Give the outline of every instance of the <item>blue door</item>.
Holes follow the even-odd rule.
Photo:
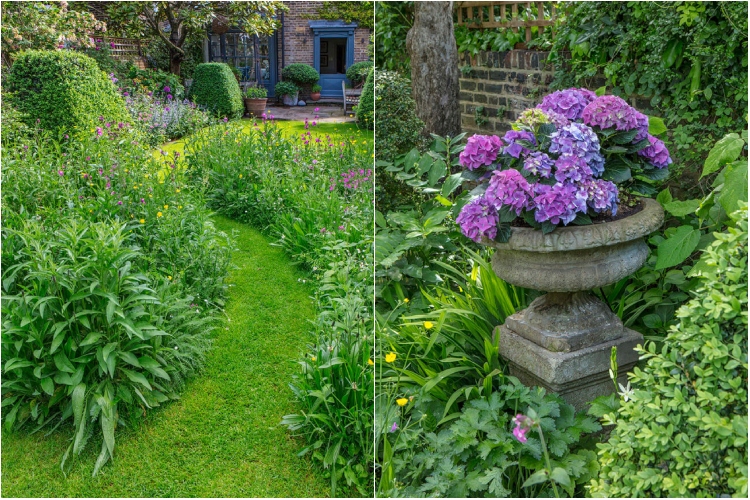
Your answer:
[[[354,63],[354,31],[357,23],[344,23],[340,21],[310,21],[309,24],[314,34],[314,67],[320,74],[321,98],[338,98],[343,99],[342,82],[346,81],[346,69]]]

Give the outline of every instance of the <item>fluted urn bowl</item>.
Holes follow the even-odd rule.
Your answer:
[[[484,244],[496,248],[492,261],[493,268],[497,275],[508,283],[527,288],[550,292],[575,292],[589,290],[614,283],[638,270],[645,262],[648,256],[648,247],[642,238],[660,227],[664,219],[664,213],[660,204],[653,199],[641,199],[642,209],[633,215],[611,222],[581,226],[560,227],[547,234],[532,228],[511,227],[511,237],[507,243],[484,240]]]

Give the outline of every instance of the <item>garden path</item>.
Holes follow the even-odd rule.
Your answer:
[[[180,399],[149,415],[148,421],[118,434],[114,463],[107,464],[95,479],[91,475],[99,445],[91,442],[83,456],[77,458],[66,480],[60,471],[59,463],[71,432],[57,432],[48,437],[19,433],[2,435],[2,496],[111,497],[319,497],[330,495],[330,485],[310,463],[296,455],[301,446],[279,423],[283,415],[294,412],[295,406],[288,383],[298,371],[295,360],[305,347],[306,321],[315,315],[309,287],[299,282],[303,275],[294,269],[280,248],[272,247],[263,235],[246,225],[217,216],[216,225],[226,232],[236,230],[237,249],[233,255],[234,268],[228,279],[230,289],[226,312],[228,321],[215,335],[214,347],[209,353],[204,371],[187,385]]]

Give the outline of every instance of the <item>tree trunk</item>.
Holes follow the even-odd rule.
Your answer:
[[[184,58],[184,54],[171,47],[169,48],[170,62],[170,72],[175,75],[180,76],[180,72],[181,64]]]
[[[416,104],[416,115],[425,122],[425,134],[433,133],[442,136],[457,136],[461,130],[461,118],[459,104],[459,79],[458,56],[452,14],[452,2],[442,1],[429,1],[425,2],[414,2],[414,23],[407,35],[407,47],[411,60],[412,93]]]

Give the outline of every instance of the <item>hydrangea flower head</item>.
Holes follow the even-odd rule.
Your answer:
[[[583,122],[590,126],[597,126],[603,129],[614,128],[619,131],[624,131],[638,129],[639,131],[635,139],[637,141],[641,140],[646,137],[648,129],[648,118],[643,114],[638,111],[621,98],[613,95],[606,95],[597,98],[593,101],[583,110],[582,117]]]
[[[584,213],[587,211],[587,193],[580,190],[574,185],[570,183],[561,183],[559,182],[552,186],[540,184],[535,185],[535,196],[534,201],[537,207],[535,215],[535,220],[540,223],[548,221],[556,225],[562,221],[565,226],[574,220],[579,212]]]
[[[508,169],[494,172],[485,193],[484,198],[494,206],[498,210],[504,206],[508,206],[512,210],[518,215],[525,209],[529,209],[533,207],[532,203],[534,192],[527,180],[523,177],[521,173],[514,169]]]
[[[525,159],[523,169],[542,178],[549,178],[551,174],[551,170],[555,163],[548,155],[542,152],[531,152]]]
[[[521,113],[516,121],[512,125],[513,130],[521,130],[523,125],[524,126],[531,129],[534,129],[543,124],[550,123],[550,119],[545,112],[538,108],[528,108]]]
[[[551,111],[558,113],[564,116],[569,120],[579,120],[584,109],[596,96],[593,92],[583,89],[570,88],[565,90],[553,92],[544,97],[542,101],[537,107],[546,112]]]
[[[573,122],[550,135],[551,143],[549,149],[550,153],[557,153],[561,155],[569,155],[581,158],[590,169],[595,177],[600,176],[604,170],[604,158],[600,151],[600,145],[599,140],[595,132],[589,127],[583,124]]]
[[[504,148],[504,153],[519,159],[521,154],[525,155],[529,154],[531,150],[518,143],[519,140],[524,140],[536,146],[536,140],[532,132],[524,131],[509,130],[505,135],[503,139],[508,145]]]
[[[468,139],[466,146],[459,156],[459,160],[460,164],[470,170],[474,170],[483,166],[490,166],[495,160],[503,145],[501,139],[497,136],[474,135]]]
[[[647,133],[647,137],[651,145],[637,152],[639,155],[644,157],[653,165],[658,168],[664,168],[671,164],[672,160],[666,147],[663,141]]]
[[[483,196],[474,200],[463,207],[456,221],[460,226],[463,234],[477,243],[481,242],[481,237],[484,236],[493,241],[497,235],[497,230],[498,214],[496,208],[487,200]]]
[[[613,216],[616,215],[619,201],[619,191],[615,184],[609,181],[598,179],[593,179],[582,183],[581,188],[586,194],[588,206],[597,213],[606,211],[610,211]]]
[[[560,182],[570,181],[578,183],[587,181],[593,179],[593,172],[582,158],[568,154],[562,154],[554,163],[556,168],[555,179]]]

